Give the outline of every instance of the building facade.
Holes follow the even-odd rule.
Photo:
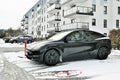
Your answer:
[[[93,8],[94,14],[92,17],[92,24],[90,28],[92,30],[97,31],[103,33],[101,34],[109,35],[109,31],[113,29],[117,29],[120,28],[120,24],[119,26],[120,22],[120,0],[93,0],[92,4]]]
[[[75,29],[82,28],[84,29],[88,29],[99,32],[103,34],[108,35],[110,30],[120,28],[120,0],[39,0],[24,16],[22,21],[22,25],[26,34],[33,35],[31,36],[43,38],[48,37],[48,35],[53,34],[60,31]]]
[[[47,25],[48,27],[47,22],[47,4],[46,0],[39,0],[29,11],[25,14],[21,22],[23,29],[25,33],[26,34],[30,35],[36,38],[40,37],[38,38],[44,38],[48,36],[47,29]]]

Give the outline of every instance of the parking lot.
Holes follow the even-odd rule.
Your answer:
[[[105,78],[110,79],[108,80],[113,80],[115,78],[119,78],[120,70],[119,71],[120,63],[120,52],[117,50],[113,50],[111,54],[108,58],[109,59],[103,60],[95,60],[97,59],[84,60],[68,62],[59,63],[58,65],[50,67],[51,66],[47,66],[37,62],[29,60],[24,56],[24,51],[14,52],[10,52],[4,53],[4,57],[11,63],[15,65],[16,65],[24,70],[34,77],[37,80],[46,79],[50,79],[53,80],[51,79],[61,78],[59,79],[69,78],[68,80],[71,78],[73,79],[71,80],[74,80],[73,78],[77,78],[75,80],[82,80],[80,79],[89,80],[98,80],[100,77],[100,80]],[[68,76],[67,73],[64,72],[67,71],[70,73]],[[113,65],[115,66],[112,66]]]
[[[43,64],[39,63],[35,61],[30,60],[25,57],[24,50],[24,44],[16,44],[4,43],[0,43],[1,44],[0,48],[1,58],[3,60],[0,67],[1,71],[2,71],[3,68],[2,76],[8,76],[5,78],[8,78],[10,80],[14,80],[17,78],[27,80],[47,80],[82,80],[103,80],[108,79],[110,80],[119,79],[120,71],[119,66],[120,68],[120,51],[118,50],[112,50],[111,54],[109,56],[106,60],[98,60],[94,59],[82,60],[77,61],[65,62],[60,63],[55,66],[47,66]],[[3,74],[4,70],[6,72],[4,73],[9,75],[5,75]],[[7,79],[3,79],[1,80],[5,80]],[[20,74],[22,75],[19,75]]]

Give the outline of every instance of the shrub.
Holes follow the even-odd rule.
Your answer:
[[[115,49],[120,49],[120,29],[114,29],[110,31],[109,34],[109,38],[111,39],[112,43],[112,48]]]

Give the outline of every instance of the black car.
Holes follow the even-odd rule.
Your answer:
[[[27,42],[28,43],[30,43],[34,41],[34,40],[32,36],[25,35],[21,36],[15,37],[9,40],[10,43],[24,43],[25,39]]]
[[[12,37],[5,37],[2,39],[6,42],[4,43],[9,43],[10,39],[12,39]]]
[[[76,60],[81,60],[79,59],[87,57],[90,58],[94,58],[102,60],[107,58],[111,51],[111,40],[107,37],[104,35],[93,31],[87,30],[74,30],[72,31],[68,31],[59,33],[53,36],[47,40],[38,42],[36,42],[27,47],[27,50],[26,57],[29,59],[41,61],[47,65],[51,66],[63,61]]]

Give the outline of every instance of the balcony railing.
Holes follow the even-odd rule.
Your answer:
[[[61,26],[53,26],[55,27],[50,27],[48,28],[48,32],[59,32],[61,30],[60,27]]]
[[[54,4],[52,5],[48,8],[48,12],[52,11],[52,10],[56,9],[60,10],[61,8],[62,7],[58,4]]]
[[[58,16],[54,15],[54,16],[48,18],[48,22],[55,21],[61,21],[61,16],[60,15]]]
[[[65,11],[64,12],[64,16],[68,16],[73,14],[77,14],[88,15],[93,15],[93,9],[90,7],[79,6],[75,6],[77,7],[74,7]]]
[[[60,2],[62,5],[68,2],[73,1],[71,0],[61,0]]]
[[[65,30],[78,29],[82,29],[80,28],[85,29],[89,29],[89,23],[85,22],[74,22],[76,23],[72,23],[64,25],[61,26],[61,30]]]
[[[47,3],[53,3],[57,1],[58,0],[47,0]]]
[[[48,27],[47,33],[48,32],[55,31],[55,27]]]

